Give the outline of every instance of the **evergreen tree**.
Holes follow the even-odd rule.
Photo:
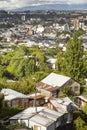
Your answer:
[[[84,69],[83,61],[84,61],[83,57],[84,53],[83,51],[82,40],[80,39],[78,39],[78,34],[79,33],[75,32],[72,39],[67,43],[67,46],[65,54],[65,59],[64,66],[65,66],[64,70],[67,75],[74,79],[78,81],[81,81],[83,77]]]

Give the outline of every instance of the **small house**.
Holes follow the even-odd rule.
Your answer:
[[[29,98],[29,105],[30,107],[35,106],[40,106],[44,104],[45,102],[44,96],[39,93],[35,92],[37,93],[34,93],[27,95]]]
[[[38,83],[37,82],[36,86],[38,90],[39,91],[40,91],[42,95],[47,96],[48,94],[48,97],[54,96],[52,97],[58,97],[58,94],[61,90],[62,92],[62,90],[65,86],[69,86],[71,89],[72,94],[77,95],[81,94],[80,93],[80,84],[75,81],[69,77],[67,76],[60,75],[55,73],[52,73],[50,74]]]
[[[7,105],[10,107],[28,107],[29,105],[29,97],[21,93],[11,89],[2,89],[1,92],[2,93],[4,94],[4,100],[7,101]]]
[[[30,107],[25,110],[17,114],[9,119],[10,120],[10,124],[18,123],[20,124],[24,124],[28,127],[34,130],[54,130],[61,125],[62,125],[61,117],[62,119],[64,118],[62,118],[64,114],[59,112],[57,112],[46,107],[37,107],[37,112],[36,110],[35,112],[36,108],[34,107]]]
[[[56,67],[56,63],[57,59],[52,58],[47,60],[46,61],[46,62],[50,68],[55,69]]]
[[[63,115],[62,119],[61,119],[63,124],[69,123],[73,121],[73,117],[72,112],[73,111],[79,108],[67,97],[64,98],[55,98],[49,99],[49,101],[48,105],[50,108],[51,109],[52,109],[58,112],[63,113]]]
[[[81,108],[85,106],[86,104],[87,106],[87,95],[83,95],[75,97],[74,101],[79,108]]]

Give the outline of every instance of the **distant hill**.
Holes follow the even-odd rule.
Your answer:
[[[66,4],[47,4],[45,5],[33,6],[29,6],[21,8],[15,9],[15,11],[24,11],[31,10],[29,11],[43,10],[87,10],[87,4],[72,4],[74,5],[70,4],[72,5]]]

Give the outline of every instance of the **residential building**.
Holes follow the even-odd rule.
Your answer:
[[[55,73],[52,73],[50,74],[38,83],[37,82],[36,86],[39,92],[40,90],[41,94],[47,97],[48,96],[49,97],[53,96],[54,97],[58,97],[58,93],[62,91],[62,90],[65,86],[69,86],[71,89],[72,94],[79,95],[80,93],[80,84],[75,81],[69,77],[67,76],[60,75]]]
[[[81,108],[85,106],[86,104],[87,106],[87,95],[81,95],[76,97],[75,97],[74,101],[79,108]]]
[[[29,105],[30,107],[35,106],[40,106],[44,104],[45,102],[44,96],[39,93],[35,92],[37,93],[34,93],[27,95],[29,98]]]
[[[62,121],[62,125],[67,123],[71,123],[73,119],[73,116],[72,111],[76,110],[77,109],[79,108],[74,104],[76,103],[74,103],[69,99],[71,98],[65,97],[63,98],[53,98],[49,99],[49,103],[48,104],[49,108],[61,113],[64,113],[63,118],[66,119]]]
[[[50,68],[55,69],[56,69],[56,63],[57,59],[51,58],[47,60],[46,61],[46,62]]]
[[[4,94],[4,100],[7,101],[7,105],[10,107],[28,107],[29,105],[29,97],[21,93],[11,89],[2,89],[1,92],[2,93]]]
[[[36,112],[34,107],[30,107],[25,110],[10,118],[9,121],[10,119],[10,124],[18,123],[20,124],[24,124],[30,128],[34,129],[35,130],[54,130],[61,125],[62,125],[62,122],[64,113],[57,112],[46,107],[37,107],[37,112]]]
[[[71,123],[73,121],[72,112],[73,111],[77,109],[77,107],[68,97],[64,97],[66,98],[56,99],[55,98],[49,99],[49,103],[48,104],[49,108],[47,107],[30,107],[23,111],[17,114],[9,119],[10,120],[10,124],[18,123],[20,124],[24,124],[28,127],[33,129],[34,130],[55,130],[60,126],[65,125],[67,123]]]

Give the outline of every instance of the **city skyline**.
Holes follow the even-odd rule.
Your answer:
[[[43,5],[47,4],[45,5],[52,4],[64,4],[68,5],[79,4],[87,4],[87,1],[85,0],[77,0],[79,1],[73,0],[36,0],[38,1],[34,0],[19,0],[21,1],[17,0],[0,0],[0,9],[13,9],[20,8],[28,6],[36,6]]]

